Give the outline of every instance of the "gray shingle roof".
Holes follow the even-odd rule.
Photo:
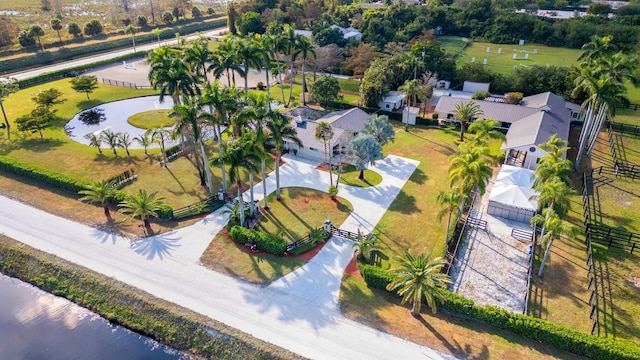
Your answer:
[[[494,102],[467,99],[442,96],[436,105],[435,112],[443,114],[454,113],[455,107],[458,103],[466,103],[470,101],[473,101],[479,105],[483,113],[482,118],[490,118],[501,122],[512,123],[537,112],[537,109],[518,105],[514,105]]]
[[[364,129],[365,121],[369,116],[369,114],[359,108],[356,107],[351,109],[338,111],[330,113],[316,120],[319,121],[325,121],[333,126],[332,127],[355,132],[359,132]]]
[[[322,151],[324,150],[324,142],[321,140],[315,138],[315,131],[317,122],[306,120],[307,121],[297,122],[294,118],[291,123],[293,128],[295,129],[298,137],[302,143],[305,148],[313,148],[318,149]],[[332,148],[338,141],[344,130],[340,129],[334,128],[334,134],[332,138],[329,143],[329,147]]]

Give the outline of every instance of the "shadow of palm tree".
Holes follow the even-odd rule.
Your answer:
[[[135,252],[146,257],[149,260],[153,260],[156,256],[162,260],[166,256],[172,256],[172,251],[181,246],[178,244],[179,238],[173,236],[175,232],[171,232],[157,235],[141,239],[133,243],[131,247]]]

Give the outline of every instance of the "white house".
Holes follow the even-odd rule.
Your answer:
[[[580,121],[580,106],[566,101],[561,97],[550,92],[524,97],[520,105],[515,105],[492,101],[472,100],[444,96],[439,99],[435,109],[440,119],[456,120],[454,114],[456,104],[472,101],[479,105],[482,112],[481,118],[490,118],[500,122],[499,129],[506,130],[506,139],[501,148],[506,151],[505,164],[513,165],[535,170],[540,157],[545,154],[544,150],[540,149],[539,145],[547,141],[554,133],[564,140],[568,140],[570,124],[571,121]]]
[[[365,121],[369,116],[369,114],[357,107],[351,109],[332,112],[325,115],[322,112],[304,107],[296,107],[286,114],[292,118],[292,125],[303,145],[301,149],[296,144],[290,141],[285,141],[285,148],[296,151],[297,154],[305,158],[318,161],[322,161],[326,159],[325,146],[323,140],[315,138],[315,133],[317,124],[322,121],[329,123],[333,129],[333,136],[329,141],[327,145],[329,153],[327,157],[332,158],[342,150],[351,139],[364,129]]]
[[[343,38],[346,40],[353,39],[359,42],[362,38],[362,33],[360,32],[356,29],[352,27],[345,28],[335,25],[331,25],[330,28],[335,29],[339,29],[343,34]]]
[[[392,111],[399,110],[403,108],[405,104],[405,94],[401,92],[395,91],[389,91],[386,95],[378,104],[379,108],[386,111]]]

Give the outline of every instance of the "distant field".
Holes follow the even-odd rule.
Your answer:
[[[467,38],[460,37],[454,36],[442,36],[437,38],[440,42],[442,47],[446,53],[451,55],[455,55],[464,48],[469,41]]]
[[[537,44],[533,44],[521,46],[513,44],[497,44],[477,42],[473,42],[470,46],[466,48],[462,56],[458,62],[459,65],[469,62],[475,57],[476,62],[482,63],[485,57],[487,60],[487,65],[490,70],[504,74],[512,73],[514,66],[546,65],[559,66],[571,66],[577,64],[577,59],[581,52],[579,49],[572,49],[552,47]],[[528,59],[524,59],[527,54],[523,51],[534,52],[537,48],[537,53],[528,53]],[[518,60],[511,59],[515,53]],[[490,47],[490,53],[486,52],[486,47]],[[500,47],[502,54],[497,54]]]

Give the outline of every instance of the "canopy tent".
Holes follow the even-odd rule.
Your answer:
[[[536,191],[532,188],[536,178],[534,172],[528,169],[515,167],[507,165],[503,165],[491,190],[489,197],[488,213],[497,216],[509,219],[528,223],[535,213],[537,209]]]

